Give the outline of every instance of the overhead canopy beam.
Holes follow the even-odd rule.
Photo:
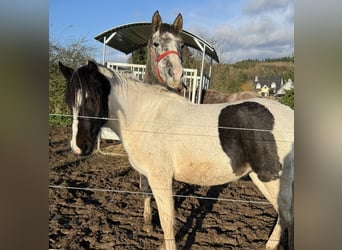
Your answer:
[[[106,47],[107,43],[116,35],[116,32],[113,32],[107,39],[105,35],[103,38],[103,60],[102,64],[104,65],[105,63]]]
[[[127,54],[131,53],[139,49],[146,47],[152,33],[152,28],[151,23],[132,23],[129,24],[118,26],[108,30],[96,36],[95,35],[95,39],[103,43],[103,64],[105,64],[105,60],[106,46],[110,47]],[[200,80],[198,90],[198,103],[202,102],[201,101],[202,90],[204,82],[204,63],[206,55],[210,57],[210,61],[209,78],[211,74],[211,69],[213,60],[219,63],[219,59],[215,50],[214,47],[203,39],[185,30],[181,30],[181,35],[184,45],[192,48],[202,52],[202,62],[200,74]],[[195,95],[192,97],[195,98]]]
[[[109,39],[105,39],[104,43],[105,42],[106,45],[111,39],[112,41],[112,39],[116,34],[118,32],[114,32],[107,38]]]
[[[126,54],[132,53],[138,49],[146,47],[149,39],[152,33],[151,23],[132,23],[115,27],[95,36],[95,39],[108,46],[113,48]],[[181,36],[185,45],[205,53],[208,56],[214,60],[214,61],[219,62],[219,59],[215,50],[212,45],[211,45],[203,39],[185,30],[182,30]],[[203,48],[205,44],[205,50]],[[115,36],[115,39],[112,38]]]

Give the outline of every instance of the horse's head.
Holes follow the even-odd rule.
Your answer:
[[[59,68],[68,82],[65,94],[65,99],[73,114],[72,133],[71,148],[75,154],[83,156],[89,155],[92,153],[99,131],[106,121],[105,119],[94,119],[94,117],[107,118],[108,116],[108,96],[110,92],[110,82],[104,75],[99,72],[98,66],[96,63],[89,61],[87,65],[81,67],[75,70],[66,66],[59,62]]]
[[[151,72],[161,85],[165,85],[173,89],[181,89],[183,86],[182,80],[183,72],[181,57],[181,51],[183,47],[183,42],[180,34],[182,30],[183,22],[182,14],[178,14],[172,25],[163,23],[158,11],[156,11],[152,18],[152,35],[148,43],[148,50],[152,72]]]

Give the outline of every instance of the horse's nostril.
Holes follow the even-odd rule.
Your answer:
[[[172,68],[169,68],[168,71],[169,76],[173,77],[174,74],[173,73]]]
[[[91,154],[93,146],[92,148],[92,145],[90,143],[86,143],[83,145],[82,154],[84,156],[86,156]]]

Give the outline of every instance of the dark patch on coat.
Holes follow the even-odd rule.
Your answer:
[[[249,164],[254,172],[256,173],[261,181],[267,182],[279,178],[279,172],[282,168],[277,152],[277,148],[272,131],[274,124],[274,118],[270,111],[267,108],[260,104],[255,102],[245,102],[234,105],[230,105],[222,109],[219,118],[219,138],[223,150],[230,158],[234,173],[238,175],[241,175]],[[255,130],[226,129],[227,127],[236,128],[257,129]],[[258,129],[264,131],[257,131]]]

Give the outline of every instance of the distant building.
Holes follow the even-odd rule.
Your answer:
[[[286,90],[290,90],[294,88],[293,83],[291,79],[287,79],[289,80],[278,89],[276,94],[273,96],[278,97],[280,97],[285,95],[285,92]]]
[[[254,82],[255,88],[259,94],[265,97],[273,96],[278,97],[282,96],[285,94],[285,90],[287,90],[293,88],[293,83],[291,79],[289,79],[285,84],[281,77],[261,77],[255,76],[255,78]]]

